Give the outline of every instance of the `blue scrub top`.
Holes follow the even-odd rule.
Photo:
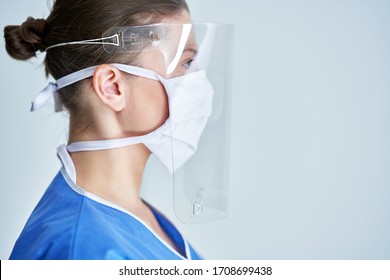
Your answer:
[[[37,205],[27,222],[11,253],[10,259],[98,259],[154,260],[163,259],[171,260],[190,259],[200,259],[199,256],[167,218],[157,211],[151,208],[159,224],[179,249],[176,251],[155,234],[146,224],[130,213],[113,205],[103,202],[69,182],[66,172],[63,168],[56,176]]]

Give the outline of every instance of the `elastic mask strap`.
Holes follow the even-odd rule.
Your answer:
[[[87,141],[83,142],[76,142],[72,143],[66,147],[68,152],[94,151],[99,150],[103,150],[124,147],[129,145],[133,145],[137,144],[142,143],[144,136],[139,136],[141,137],[131,137],[118,139],[108,140]]]
[[[86,68],[70,74],[63,77],[54,82],[50,82],[38,95],[32,103],[30,111],[32,112],[39,109],[46,103],[50,96],[53,96],[58,90],[74,83],[93,76],[95,71],[98,66],[91,66],[93,67]],[[110,64],[113,66],[126,73],[150,79],[155,80],[163,81],[165,79],[156,73],[150,70],[138,67],[122,64]],[[56,105],[56,112],[59,108],[58,102],[58,98],[57,96]]]
[[[159,136],[164,135],[164,131],[166,131],[167,127],[170,127],[170,118],[165,123],[155,130],[147,134],[139,136],[135,136],[123,138],[106,140],[85,141],[81,142],[74,142],[66,146],[66,150],[71,153],[74,152],[91,151],[104,150],[124,147],[126,146],[138,144],[144,144],[149,142]]]

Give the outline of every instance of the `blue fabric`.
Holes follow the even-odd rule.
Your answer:
[[[39,202],[27,222],[11,253],[10,259],[135,259],[139,260],[144,259],[154,260],[159,259],[168,259],[173,260],[181,258],[162,243],[151,231],[135,218],[128,214],[119,210],[100,203],[76,192],[69,186],[60,171]],[[182,236],[172,224],[152,207],[153,212],[160,225],[177,246],[181,254],[185,254],[185,247]],[[191,259],[201,259],[198,255],[190,245]]]

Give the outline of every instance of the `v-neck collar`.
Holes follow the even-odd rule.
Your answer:
[[[57,154],[62,164],[61,173],[69,187],[74,191],[79,194],[88,198],[100,204],[113,208],[126,214],[130,216],[142,225],[147,230],[169,250],[181,259],[191,260],[191,253],[188,242],[176,228],[163,214],[153,207],[150,204],[146,203],[153,213],[158,222],[163,229],[170,238],[175,242],[176,238],[172,238],[172,234],[179,236],[182,241],[184,247],[180,244],[176,244],[180,249],[181,247],[186,256],[184,256],[181,254],[171,246],[164,240],[149,226],[138,217],[134,214],[120,206],[116,204],[106,200],[96,195],[85,190],[76,184],[76,171],[72,160],[67,150],[65,145],[60,145],[57,150]],[[172,230],[168,228],[168,225],[171,226]]]

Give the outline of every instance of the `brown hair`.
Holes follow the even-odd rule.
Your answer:
[[[26,60],[36,55],[37,50],[43,52],[48,47],[60,43],[99,38],[113,28],[118,27],[142,25],[156,23],[167,17],[179,15],[184,11],[189,11],[185,0],[56,0],[50,14],[46,20],[29,17],[21,26],[12,25],[4,27],[4,35],[8,54],[12,57],[19,60]],[[47,51],[44,63],[47,74],[51,74],[56,79],[84,68],[105,63],[132,63],[131,58],[127,55],[110,54],[104,51],[101,45],[67,45],[62,47],[52,48]],[[82,98],[77,93],[80,87],[80,83],[76,83],[60,90],[60,97],[63,104],[74,118],[81,115],[85,108]]]

